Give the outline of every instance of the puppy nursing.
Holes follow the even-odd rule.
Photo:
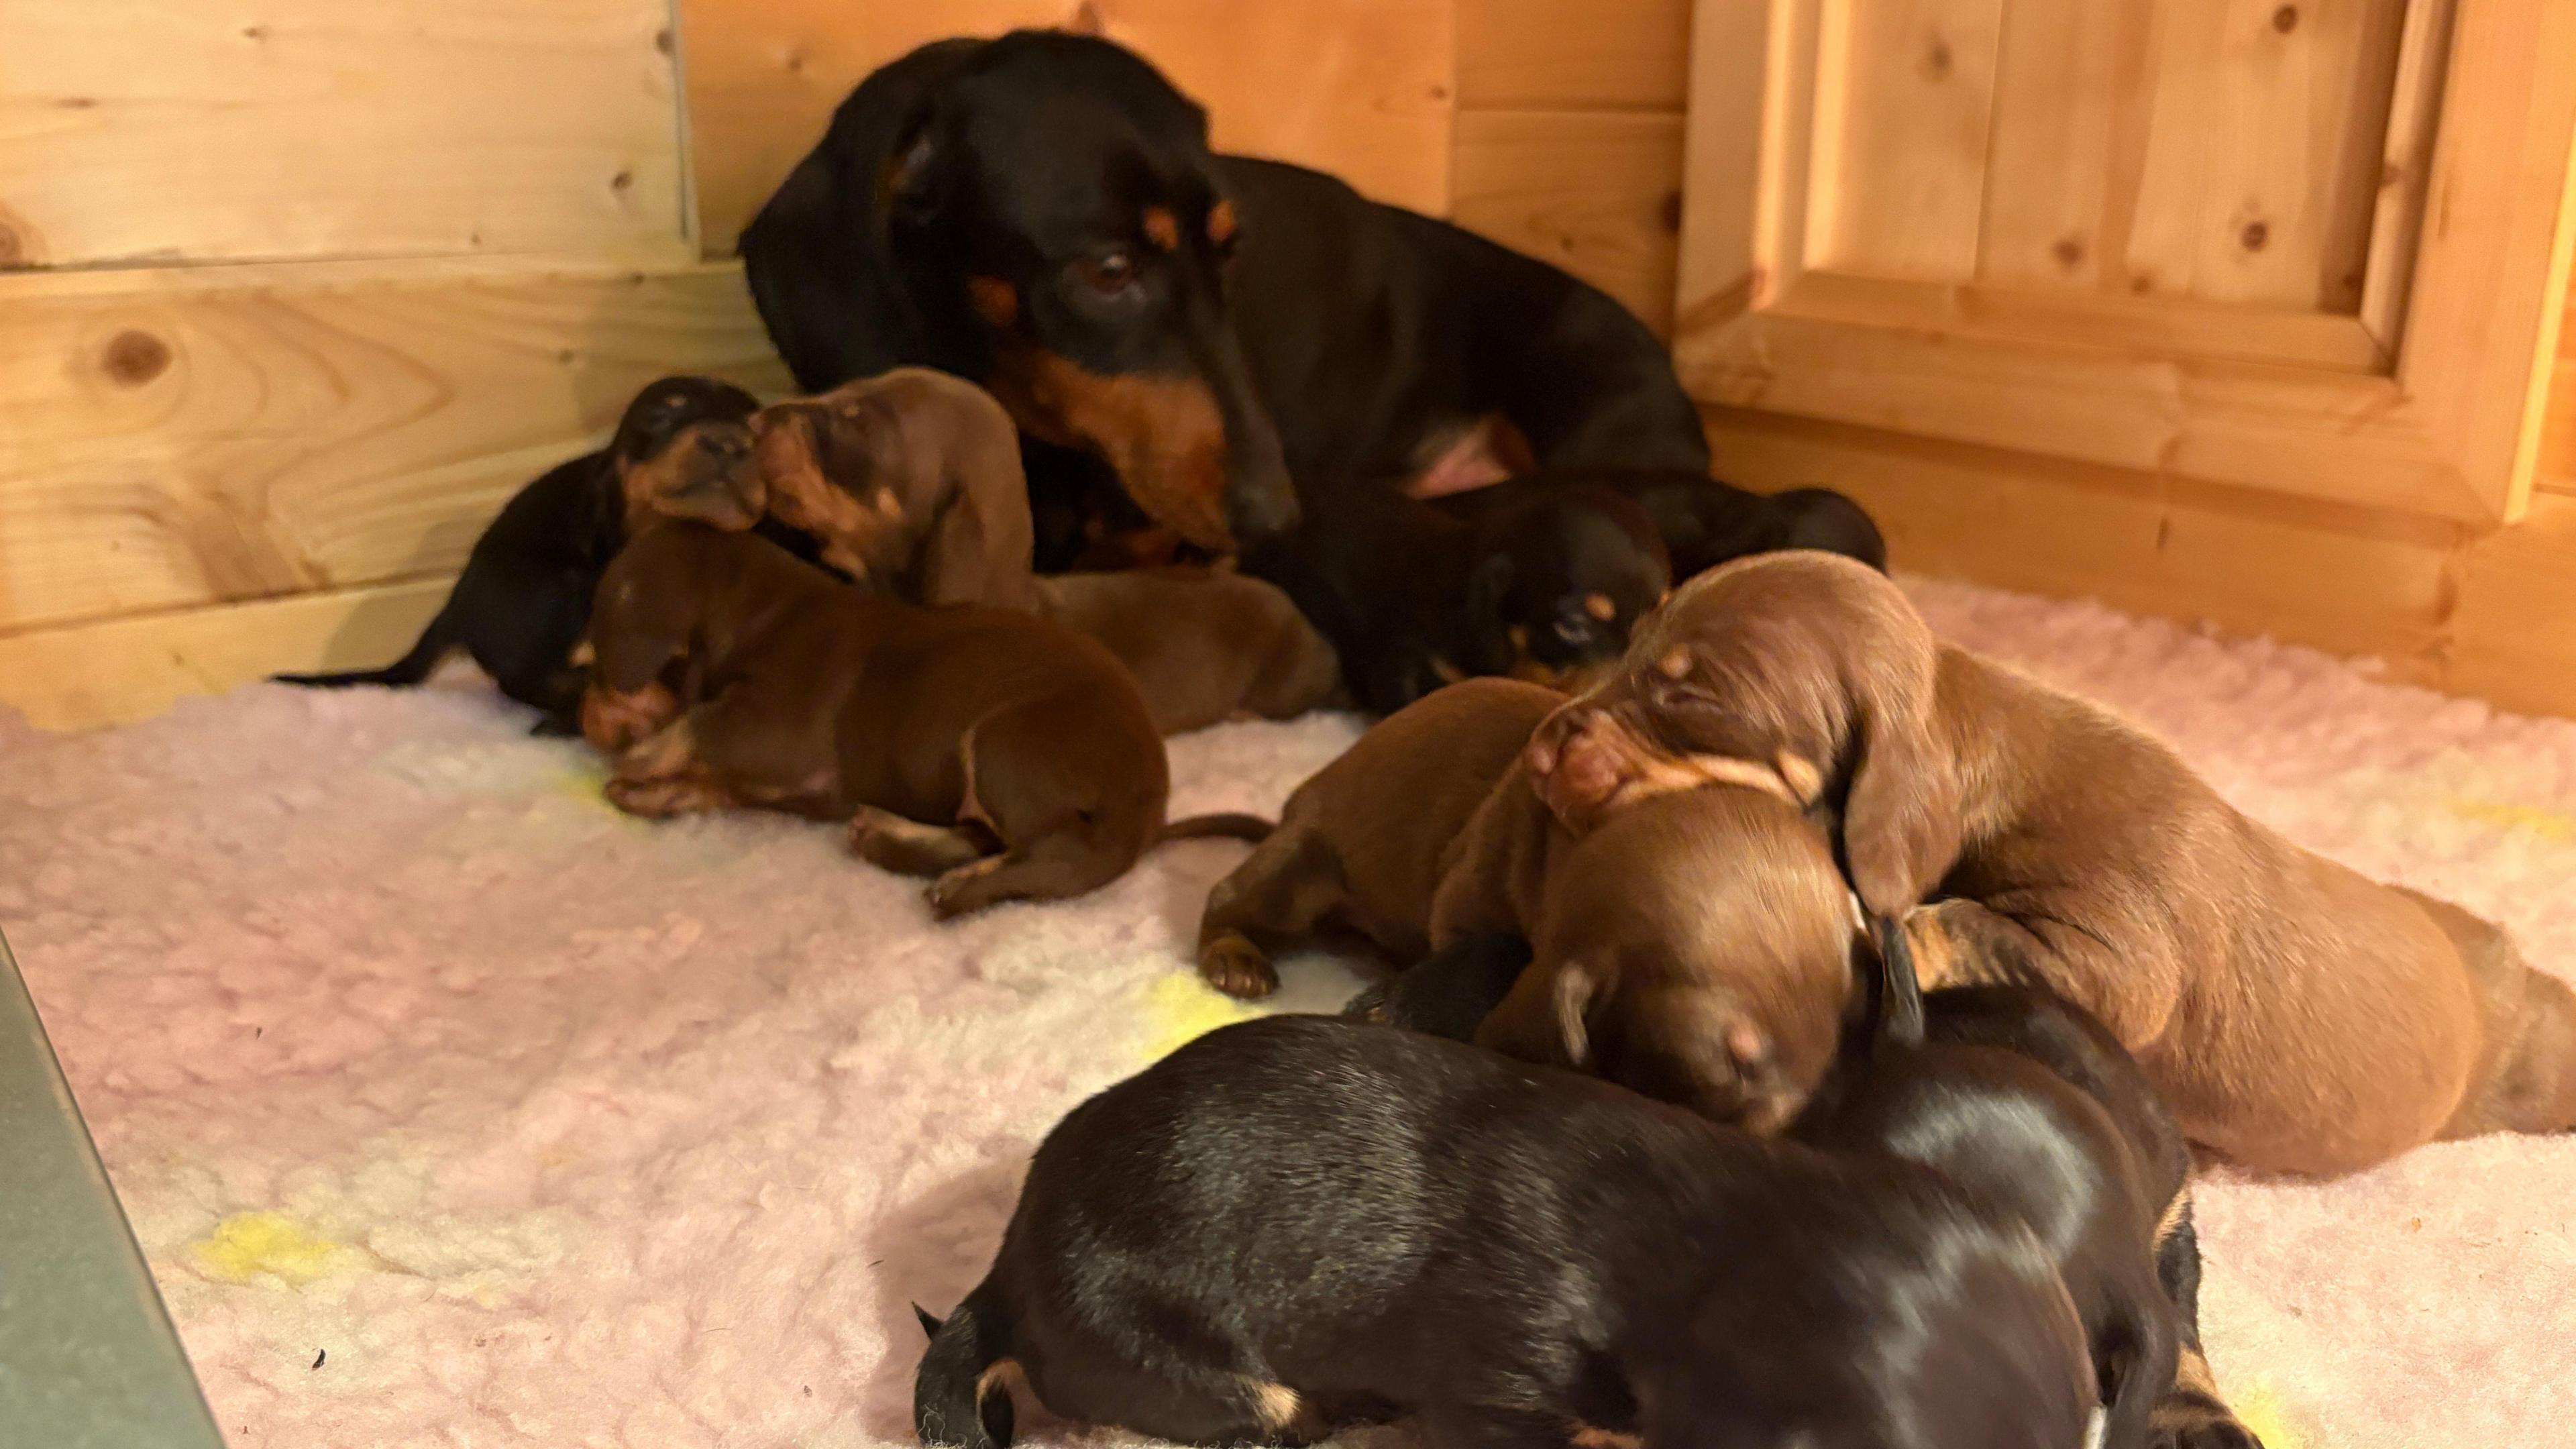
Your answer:
[[[1815,803],[1833,809],[1852,882],[1872,913],[1907,918],[1929,980],[2042,983],[2095,1013],[2139,1059],[2193,1139],[2254,1168],[2317,1174],[2354,1171],[2436,1138],[2576,1127],[2576,992],[2525,965],[2498,929],[2445,903],[2375,881],[2297,847],[2234,810],[2163,745],[2096,707],[1937,641],[1891,583],[1847,560],[1796,552],[1736,562],[1690,582],[1641,631],[1614,677],[1540,728],[1527,763],[1558,821],[1587,824],[1625,808],[1622,795],[1682,762],[1718,760],[1813,778]]]

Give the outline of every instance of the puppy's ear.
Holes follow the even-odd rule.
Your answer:
[[[1477,1044],[1506,1056],[1534,1063],[1584,1068],[1591,1062],[1588,1017],[1600,994],[1600,982],[1581,962],[1564,962],[1549,970],[1535,967],[1522,971],[1504,1000],[1485,1019],[1475,1035]]]
[[[1872,916],[1900,917],[1929,894],[1953,864],[1962,844],[1960,788],[1949,752],[1933,736],[1927,687],[1923,701],[1872,701],[1855,733],[1857,752],[1842,821],[1844,857],[1853,887]]]

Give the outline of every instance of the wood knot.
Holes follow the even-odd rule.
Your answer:
[[[2291,4],[2282,4],[2271,14],[2271,26],[2278,33],[2286,35],[2294,31],[2298,26],[2300,17],[2296,6]]]
[[[245,39],[257,43],[265,40],[269,32],[264,25],[254,24],[243,28],[241,33]]]
[[[2267,245],[2269,238],[2268,223],[2258,220],[2246,224],[2241,233],[2241,243],[2247,251],[2260,251]]]
[[[1680,191],[1676,189],[1665,193],[1657,209],[1658,222],[1667,233],[1678,234],[1683,221],[1684,199]]]
[[[621,169],[612,178],[610,184],[612,191],[621,195],[629,191],[635,182],[631,170]]]
[[[1082,0],[1065,28],[1075,33],[1096,36],[1103,34],[1105,30],[1104,18],[1094,0]]]
[[[102,362],[108,375],[119,386],[140,387],[166,371],[172,359],[167,344],[146,331],[129,329],[119,333],[108,342]]]
[[[2080,238],[2070,236],[2058,240],[2052,247],[2052,255],[2061,266],[2071,270],[2081,265],[2085,256],[2085,245]]]
[[[1944,39],[1935,36],[1923,62],[1923,73],[1927,79],[1938,82],[1950,77],[1956,63],[1951,48]]]
[[[656,30],[653,40],[655,50],[666,57],[674,54],[674,40],[673,31],[667,26]]]

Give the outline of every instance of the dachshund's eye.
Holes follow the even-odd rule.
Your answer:
[[[1124,291],[1135,283],[1137,271],[1134,255],[1125,251],[1110,251],[1076,261],[1074,271],[1084,284],[1101,293],[1113,295]]]
[[[1570,644],[1583,644],[1590,641],[1594,633],[1592,622],[1586,617],[1561,618],[1554,623],[1553,630],[1558,639]]]

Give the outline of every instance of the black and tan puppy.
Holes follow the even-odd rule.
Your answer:
[[[1821,488],[1795,489],[1772,495],[1756,494],[1697,472],[1677,470],[1589,468],[1531,473],[1439,498],[1438,505],[1462,518],[1479,519],[1503,511],[1539,506],[1556,490],[1570,488],[1606,489],[1634,501],[1651,521],[1665,545],[1676,582],[1739,557],[1787,549],[1811,549],[1844,555],[1880,570],[1886,566],[1885,542],[1867,512],[1844,495]]]
[[[1666,592],[1672,578],[1661,541],[1641,507],[1613,490],[1580,486],[1554,489],[1475,521],[1463,521],[1376,478],[1301,479],[1306,514],[1298,528],[1243,552],[1242,569],[1280,585],[1335,646],[1356,700],[1372,713],[1391,713],[1461,678],[1506,675],[1565,688],[1619,657],[1634,625]]]
[[[720,478],[743,456],[739,426],[760,407],[749,392],[708,378],[670,377],[646,386],[630,404],[607,446],[544,473],[512,497],[476,542],[447,601],[405,657],[382,669],[278,676],[280,682],[319,687],[419,685],[455,649],[464,649],[508,697],[539,709],[538,733],[574,733],[587,672],[571,661],[583,637],[599,578],[666,480]]]
[[[1036,581],[1043,613],[1101,643],[1131,671],[1159,731],[1168,736],[1240,718],[1286,720],[1341,699],[1343,688],[1338,656],[1283,591],[1264,581],[1222,569],[1169,567],[1042,576]]]
[[[1431,1449],[1562,1449],[1586,1428],[1640,1432],[1650,1449],[1816,1444],[1848,1449],[2072,1449],[2083,1439],[2096,1395],[2079,1321],[2044,1244],[1925,1168],[1882,1156],[1844,1158],[1730,1131],[1615,1088],[1388,1027],[1293,1015],[1222,1028],[1076,1108],[1041,1144],[990,1273],[936,1331],[917,1377],[914,1422],[925,1443],[1000,1446],[1011,1436],[1010,1365],[1053,1413],[1191,1444],[1307,1439],[1352,1419],[1415,1414]]]
[[[2092,1342],[2108,1415],[2106,1444],[2150,1443],[2162,1449],[2259,1449],[2217,1395],[2197,1333],[2198,1247],[2190,1216],[2189,1156],[2182,1133],[2142,1070],[2096,1020],[2046,991],[2009,986],[1937,990],[1910,1008],[1903,985],[1911,967],[1900,967],[1894,1010],[1884,1005],[1787,1131],[1797,1139],[1838,1151],[1891,1154],[1929,1166],[2026,1222],[2056,1256]],[[1390,990],[1354,1001],[1351,1013],[1464,1042],[1509,992],[1530,954],[1514,937],[1468,937],[1394,981]]]
[[[1199,929],[1198,967],[1211,986],[1241,998],[1267,996],[1279,983],[1269,957],[1331,926],[1358,934],[1402,967],[1426,952],[1432,898],[1455,856],[1460,836],[1483,800],[1521,752],[1534,726],[1564,701],[1564,695],[1537,685],[1506,679],[1475,679],[1433,693],[1383,720],[1289,795],[1276,830],[1211,891]]]
[[[884,869],[934,878],[924,895],[935,915],[950,917],[1008,900],[1069,898],[1115,881],[1156,841],[1194,834],[1259,835],[1267,822],[1223,816],[1164,823],[1169,771],[1160,738],[1124,669],[1092,640],[1031,614],[972,606],[917,607],[838,583],[757,536],[671,521],[644,530],[607,570],[592,623],[596,676],[585,709],[585,733],[618,756],[608,794],[623,810],[655,816],[747,804],[850,820],[853,849]]]
[[[1105,39],[1025,30],[994,39],[939,41],[887,64],[861,82],[741,239],[748,278],[763,319],[801,385],[814,392],[903,363],[936,366],[991,387],[1027,433],[1063,448],[1032,456],[1033,486],[1085,458],[1104,460],[1145,513],[1196,544],[1221,551],[1293,525],[1292,474],[1406,475],[1489,415],[1506,416],[1542,465],[1708,468],[1702,428],[1662,343],[1599,289],[1448,223],[1368,201],[1334,178],[1302,168],[1208,151],[1206,115],[1145,61]]]

